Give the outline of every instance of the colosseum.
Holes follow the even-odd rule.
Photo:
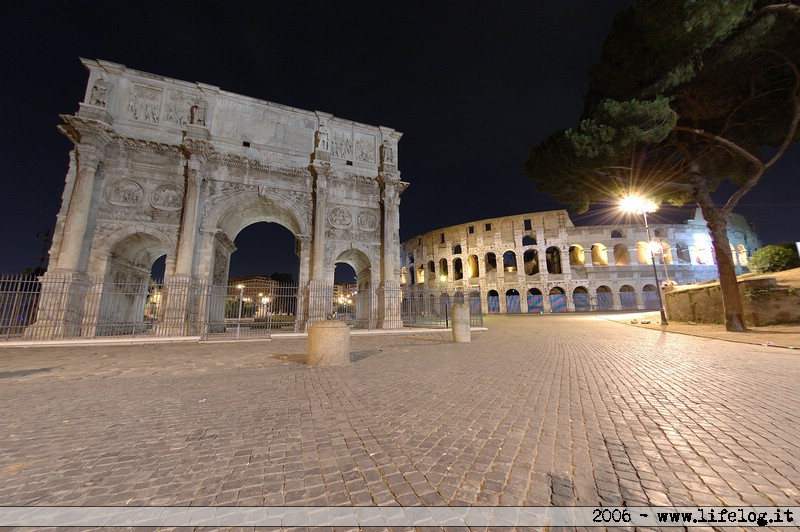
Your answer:
[[[717,277],[717,270],[705,221],[697,208],[693,218],[678,224],[649,223],[653,254],[644,224],[575,226],[565,210],[531,213],[474,221],[431,231],[411,238],[401,245],[402,284],[406,298],[423,297],[423,292],[436,292],[449,301],[451,293],[456,302],[468,297],[473,308],[479,304],[482,313],[527,313],[576,312],[598,310],[635,310],[659,308],[656,277],[663,286],[708,281]],[[739,272],[747,271],[748,257],[761,246],[757,234],[744,217],[733,214],[728,219],[728,231],[733,259]],[[655,273],[651,257],[655,257]]]

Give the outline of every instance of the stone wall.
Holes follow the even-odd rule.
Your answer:
[[[742,297],[746,325],[752,327],[800,322],[800,294],[794,289],[777,285],[776,278],[744,279],[739,281],[739,290]],[[676,321],[691,321],[701,323],[724,323],[722,312],[722,299],[718,282],[698,287],[669,290],[665,293],[665,305],[669,319]]]

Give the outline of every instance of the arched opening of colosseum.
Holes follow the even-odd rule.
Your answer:
[[[528,235],[524,235],[522,239],[522,246],[532,246],[537,244],[536,239],[532,236]]]
[[[424,264],[420,263],[418,266],[417,271],[417,281],[420,285],[425,283],[425,273]]]
[[[710,242],[701,242],[695,246],[696,264],[702,264],[711,265],[716,263],[716,260]]]
[[[567,305],[566,294],[564,290],[560,287],[554,287],[549,291],[549,295],[551,312],[567,312]]]
[[[415,268],[413,264],[411,264],[409,270],[408,269],[409,283],[411,285],[415,285]]]
[[[500,313],[499,298],[499,293],[495,290],[490,290],[487,294],[487,309],[488,313]]]
[[[527,291],[527,298],[528,312],[530,313],[543,312],[544,309],[542,292],[536,288],[532,288]]]
[[[549,274],[562,274],[561,258],[560,251],[558,247],[552,246],[546,249],[546,259],[547,269]]]
[[[534,275],[539,273],[538,251],[534,249],[530,249],[524,252],[523,258],[524,266],[526,275]]]
[[[446,277],[447,278],[449,274],[448,269],[448,264],[447,259],[443,258],[439,260],[439,271],[440,281],[442,276]],[[443,280],[446,282],[447,279]]]
[[[676,252],[678,263],[683,264],[691,264],[691,258],[689,252],[688,246],[684,243],[676,243]]]
[[[428,268],[427,277],[430,283],[432,283],[436,281],[436,276],[435,263],[432,259],[428,263]]]
[[[658,295],[655,285],[651,284],[647,284],[643,287],[642,296],[645,309],[656,309],[660,308]]]
[[[598,309],[603,310],[613,310],[614,306],[613,299],[613,292],[608,286],[602,285],[596,289],[597,303]]]
[[[662,242],[659,244],[655,244],[658,246],[659,254],[659,263],[669,265],[673,264],[672,253],[671,248],[667,242]]]
[[[606,246],[601,243],[596,243],[591,246],[592,266],[608,266],[608,257],[607,250]]]
[[[629,285],[624,285],[620,287],[619,295],[620,297],[620,302],[623,309],[628,310],[632,310],[638,308],[635,289]]]
[[[478,258],[475,254],[468,256],[468,267],[467,265],[468,273],[468,279],[478,279],[480,275]]]
[[[497,269],[497,265],[496,254],[490,252],[486,254],[485,265],[486,263],[486,273],[489,274],[495,273]]]
[[[506,313],[520,313],[521,308],[520,301],[520,296],[519,292],[515,289],[510,289],[506,291]]]
[[[509,250],[503,253],[503,266],[505,272],[517,272],[517,259],[516,255],[514,251]]]
[[[612,230],[610,234],[610,237],[613,238],[624,238],[624,237],[623,233],[619,230]]]
[[[651,253],[649,247],[647,243],[642,241],[638,241],[636,245],[636,249],[637,261],[640,264],[651,264]]]
[[[747,249],[744,245],[740,244],[738,246],[738,251],[739,263],[743,266],[748,266],[749,264]]]
[[[401,270],[401,284],[403,285],[407,284],[408,280],[408,270],[406,267],[402,267]]]
[[[456,258],[453,263],[454,269],[454,280],[462,280],[464,276],[463,275],[463,267],[461,258]]]
[[[458,244],[453,247],[453,254],[456,255],[460,254],[462,253],[462,249],[460,244]]]
[[[572,294],[575,311],[580,312],[587,312],[591,310],[591,305],[590,296],[588,291],[584,286],[579,286],[574,289]]]
[[[624,244],[619,243],[615,245],[613,249],[615,262],[616,266],[630,265],[631,262],[629,248]]]
[[[585,255],[584,250],[582,246],[576,244],[569,247],[569,260],[571,266],[585,266]]]

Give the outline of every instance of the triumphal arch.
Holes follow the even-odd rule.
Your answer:
[[[89,335],[101,312],[86,309],[85,279],[101,275],[105,300],[114,298],[114,283],[148,278],[153,261],[166,254],[165,321],[189,334],[196,332],[195,316],[204,314],[203,299],[188,297],[194,282],[210,287],[225,286],[236,235],[248,225],[262,221],[278,223],[294,234],[299,263],[298,323],[303,325],[323,318],[330,304],[313,300],[329,296],[317,287],[332,286],[335,263],[345,262],[355,269],[359,287],[371,288],[375,299],[370,311],[377,327],[399,327],[399,197],[408,184],[400,180],[397,145],[402,134],[388,127],[359,124],[326,113],[302,110],[224,91],[215,86],[181,81],[133,70],[107,61],[81,59],[90,73],[84,99],[75,115],[62,115],[60,130],[74,143],[52,246],[50,267],[43,280],[59,278],[66,288],[54,293],[45,281],[37,326],[57,330],[55,336]],[[120,319],[140,317],[143,301],[121,306],[118,301],[113,306]]]

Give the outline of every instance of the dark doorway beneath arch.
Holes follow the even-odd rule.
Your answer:
[[[153,281],[160,282],[164,280],[166,266],[166,259],[167,257],[166,254],[156,259],[151,268],[150,276]]]

